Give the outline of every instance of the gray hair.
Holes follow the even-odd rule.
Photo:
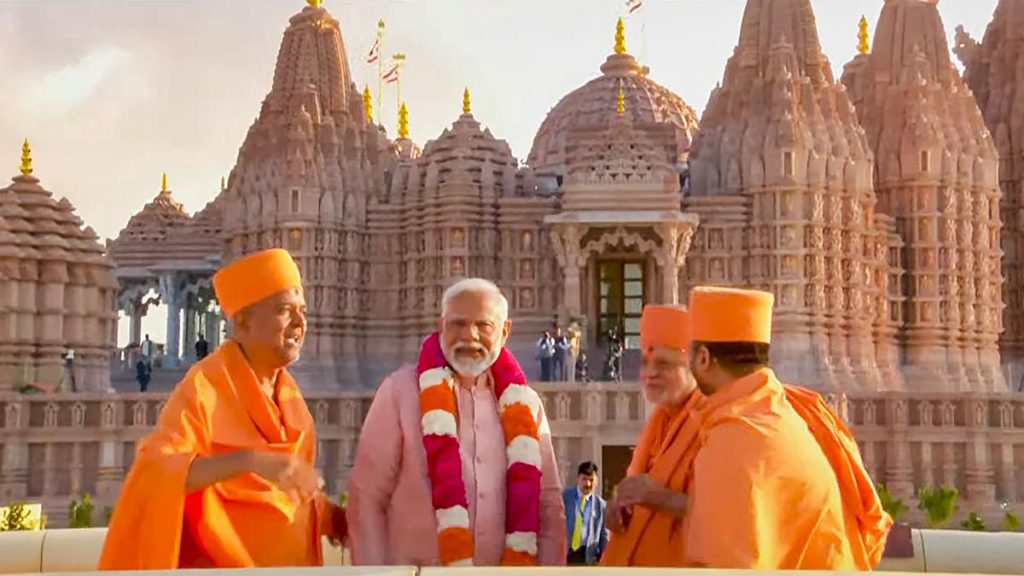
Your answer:
[[[448,305],[452,299],[464,293],[473,293],[488,296],[496,300],[498,308],[499,321],[503,322],[508,319],[509,307],[508,301],[496,284],[487,279],[479,278],[468,278],[459,281],[449,287],[443,294],[441,305],[441,312],[443,317],[446,314]]]

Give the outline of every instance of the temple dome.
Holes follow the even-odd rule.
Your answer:
[[[698,118],[694,110],[676,94],[648,77],[648,68],[639,64],[634,57],[626,53],[623,46],[617,46],[616,53],[610,55],[601,67],[601,75],[563,97],[548,114],[537,133],[528,157],[528,164],[541,176],[564,176],[566,169],[568,135],[575,129],[606,129],[616,117],[619,89],[623,90],[627,118],[638,128],[669,124],[676,132],[676,148],[673,152],[679,165],[686,162],[694,133],[698,130]]]
[[[130,266],[144,266],[166,250],[165,241],[172,230],[184,227],[191,219],[182,204],[177,201],[167,187],[165,174],[160,192],[136,214],[131,217],[125,228],[121,230],[117,238],[110,243],[109,250],[111,257],[119,267]]]

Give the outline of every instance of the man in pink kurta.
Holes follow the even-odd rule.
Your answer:
[[[436,515],[421,422],[420,386],[415,366],[406,366],[387,377],[379,387],[363,427],[349,484],[348,509],[353,560],[355,565],[405,565],[428,566],[440,564],[438,526],[440,514]],[[508,459],[494,377],[485,367],[481,374],[470,375],[480,370],[459,370],[454,388],[457,436],[472,542],[472,564],[478,566],[499,566],[506,551],[506,478]],[[477,348],[480,358],[474,359],[487,365],[488,352],[501,349],[508,335],[507,304],[497,288],[487,281],[471,280],[458,283],[446,293],[442,320],[439,324],[441,341],[460,342],[452,348]],[[535,562],[541,565],[563,565],[565,561],[565,525],[560,483],[547,421],[540,406],[538,432],[541,479]],[[454,358],[460,352],[445,351],[455,369],[461,364],[473,364],[474,358]]]

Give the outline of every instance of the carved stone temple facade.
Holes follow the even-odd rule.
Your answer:
[[[46,390],[106,392],[110,382],[109,360],[114,346],[115,321],[114,300],[118,287],[113,275],[113,268],[92,228],[84,227],[67,198],[56,200],[35,175],[29,143],[24,141],[19,172],[8,186],[0,189],[0,392],[34,384]]]
[[[758,287],[776,294],[773,362],[784,379],[817,387],[855,432],[871,476],[909,504],[920,487],[956,485],[971,510],[1000,523],[1002,501],[1024,512],[1024,401],[1017,391],[1024,354],[1024,187],[1024,0],[1002,0],[981,45],[961,35],[957,49],[967,66],[964,81],[954,71],[935,0],[885,0],[872,47],[866,23],[862,24],[860,53],[837,80],[821,49],[810,0],[748,0],[737,46],[698,126],[695,112],[628,53],[621,24],[612,51],[591,80],[556,103],[540,127],[524,166],[474,113],[468,88],[448,130],[420,147],[408,138],[409,106],[401,106],[398,139],[372,123],[372,99],[353,85],[339,23],[322,7],[306,7],[288,22],[270,90],[239,151],[236,167],[203,211],[187,215],[166,184],[106,248],[116,271],[66,201],[55,202],[27,169],[0,193],[0,347],[0,500],[41,500],[58,523],[70,495],[89,491],[101,507],[113,503],[138,441],[153,425],[166,397],[162,393],[105,395],[115,307],[132,319],[129,342],[141,342],[141,318],[154,303],[168,306],[168,344],[160,359],[166,365],[187,364],[199,332],[216,346],[223,326],[209,283],[214,270],[242,254],[270,246],[284,246],[298,258],[308,289],[310,332],[298,372],[318,428],[318,460],[332,494],[345,489],[362,420],[381,374],[415,358],[418,344],[434,326],[443,289],[459,277],[484,276],[495,280],[509,297],[516,328],[511,346],[535,378],[534,342],[554,321],[582,320],[592,376],[599,376],[607,331],[614,327],[634,349],[643,304],[682,302],[696,283]],[[636,383],[540,383],[563,481],[571,481],[579,460],[597,461],[607,491],[621,478],[649,410]],[[54,380],[64,347],[75,347],[80,394],[26,396],[1,391],[24,383]]]
[[[1002,259],[1004,312],[1000,348],[1003,359],[1010,367],[1012,389],[1022,389],[1024,374],[1024,0],[1000,0],[981,44],[977,44],[958,27],[956,52],[965,66],[964,79],[974,94],[994,141],[999,160],[1000,210],[1002,222]]]
[[[321,6],[308,6],[290,19],[283,38],[272,84],[223,188],[203,211],[190,218],[165,187],[109,246],[121,285],[119,307],[133,318],[130,342],[139,342],[138,319],[153,302],[169,305],[167,363],[187,362],[198,331],[217,343],[222,328],[208,280],[216,267],[257,249],[281,245],[297,256],[308,286],[310,333],[298,371],[307,388],[373,387],[384,373],[413,358],[420,341],[433,327],[443,289],[460,276],[486,276],[506,290],[516,322],[511,349],[532,360],[538,333],[556,322],[582,321],[593,375],[599,375],[608,331],[615,327],[634,356],[642,304],[684,302],[689,288],[699,282],[770,289],[777,296],[773,362],[785,379],[831,390],[1006,391],[999,349],[1002,320],[1001,221],[1018,223],[1000,204],[999,151],[969,87],[955,72],[935,1],[885,0],[872,51],[864,28],[860,52],[837,81],[819,43],[811,0],[748,0],[738,44],[699,124],[693,110],[663,86],[627,50],[622,23],[616,29],[614,48],[593,79],[560,100],[541,124],[524,166],[472,111],[469,88],[451,126],[421,148],[408,139],[409,108],[402,106],[397,140],[372,122],[372,99],[353,84],[339,23]],[[977,66],[997,61],[1005,85],[1021,82],[1000,50],[1018,2],[1001,2],[987,43],[972,52]],[[1014,148],[1003,160],[1003,198],[1015,189]],[[1010,332],[1002,340],[1011,348],[1019,289],[1008,284]],[[1005,274],[1016,274],[1015,228],[1006,236]],[[1015,122],[995,118],[1013,106],[992,104],[989,123],[1009,134]]]
[[[459,277],[486,276],[506,290],[517,325],[510,347],[531,359],[538,334],[556,322],[582,321],[590,347],[603,345],[603,336],[613,327],[635,348],[643,302],[678,302],[681,289],[678,280],[698,219],[680,209],[690,144],[698,125],[695,113],[680,98],[648,78],[648,70],[627,53],[623,28],[619,23],[614,49],[595,79],[566,96],[550,113],[537,135],[528,166],[521,166],[506,142],[493,136],[472,113],[470,91],[465,90],[462,113],[442,135],[420,148],[407,139],[408,109],[404,107],[399,138],[392,141],[372,120],[371,104],[352,82],[339,24],[324,8],[308,6],[292,18],[284,34],[272,86],[239,151],[237,162],[220,194],[197,216],[187,216],[166,188],[134,218],[110,247],[121,283],[119,309],[133,319],[129,342],[140,342],[139,319],[154,302],[169,305],[166,365],[186,360],[199,330],[215,343],[221,326],[208,281],[216,267],[246,253],[275,245],[289,249],[299,262],[306,280],[310,330],[298,371],[307,387],[373,387],[386,372],[415,357],[420,341],[434,327],[443,290]]]

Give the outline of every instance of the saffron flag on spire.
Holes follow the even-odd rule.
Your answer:
[[[378,34],[367,56],[366,63],[371,64],[375,63],[380,59],[381,38],[380,34]]]
[[[626,0],[626,8],[628,14],[632,14],[641,8],[643,4],[643,0]]]

